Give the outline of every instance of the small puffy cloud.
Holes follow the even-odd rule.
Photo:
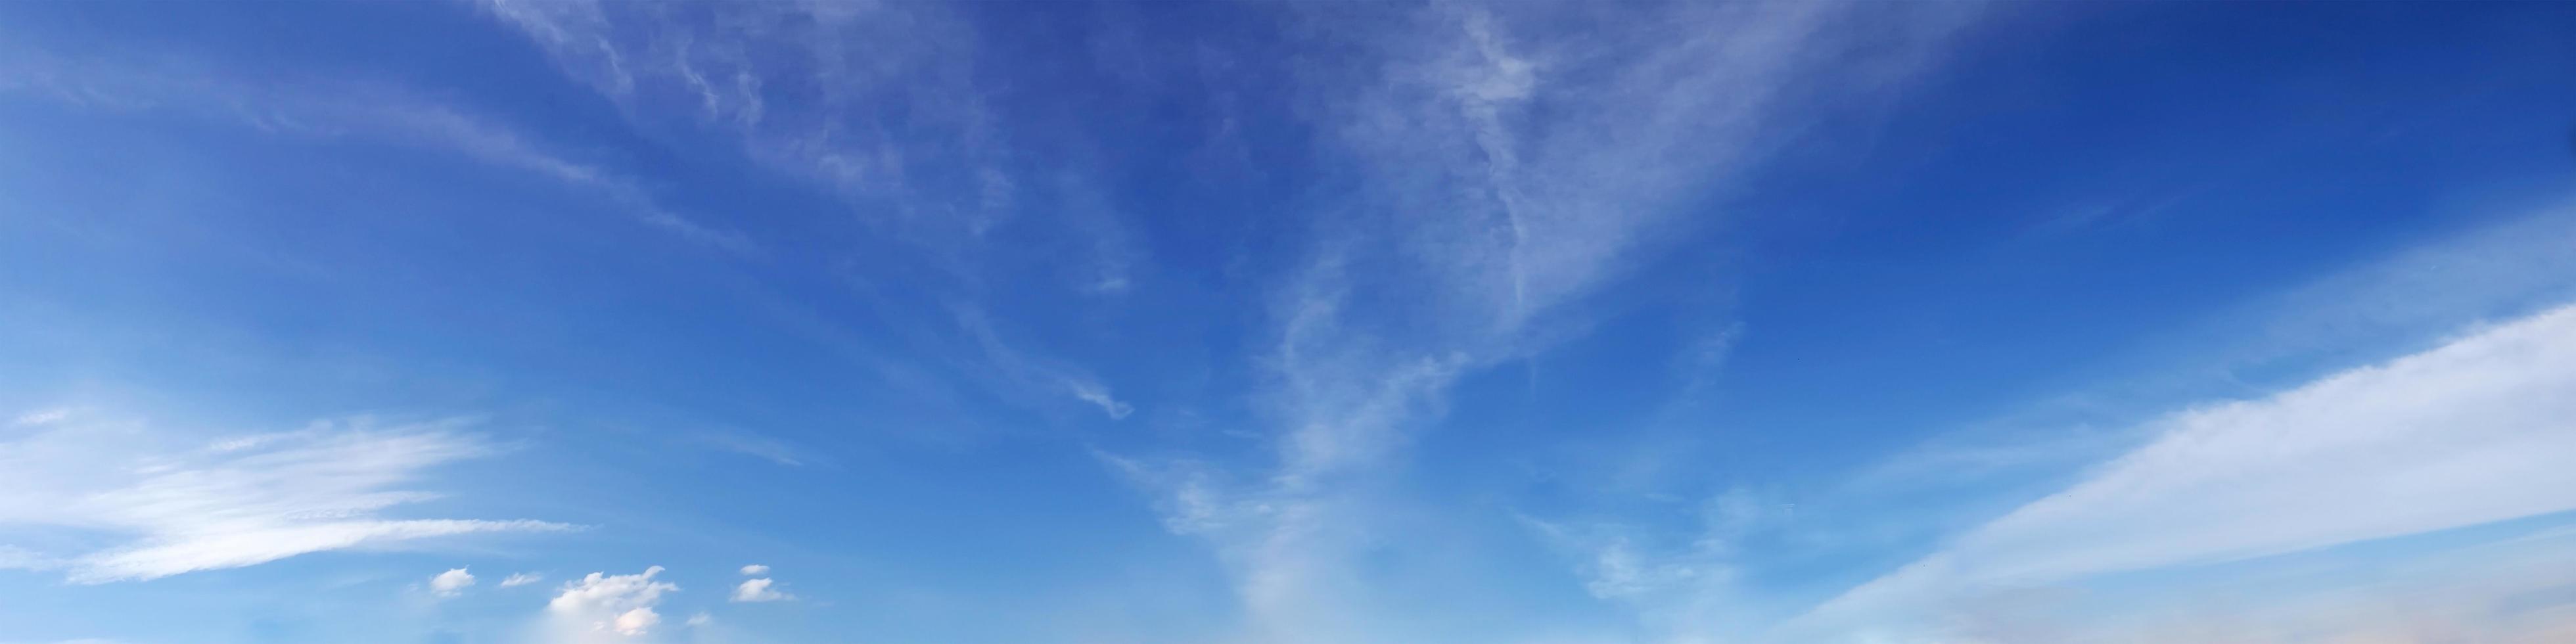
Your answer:
[[[475,584],[476,579],[465,567],[448,570],[433,577],[428,585],[435,595],[442,597],[454,597],[462,594],[464,589]]]
[[[535,583],[543,580],[543,575],[534,573],[515,573],[510,575],[498,584],[501,587],[513,587]]]
[[[685,621],[686,625],[694,627],[705,626],[712,623],[712,617],[708,612],[701,611],[694,614]]]
[[[772,588],[773,580],[766,578],[757,578],[744,581],[736,589],[730,601],[739,602],[765,602],[792,599],[792,596],[780,592]]]
[[[1098,407],[1113,420],[1123,419],[1133,412],[1133,407],[1129,403],[1116,399],[1106,386],[1090,380],[1068,377],[1063,382],[1072,395],[1078,399]]]
[[[770,567],[765,565],[755,564],[743,566],[740,570],[740,573],[747,576],[765,575],[770,571]]]
[[[663,594],[680,590],[676,584],[654,580],[665,568],[653,565],[637,575],[609,575],[595,571],[577,581],[565,584],[561,593],[549,602],[547,609],[560,641],[581,642],[614,641],[619,637],[634,637],[648,634],[652,628],[660,623],[660,616],[654,609]]]

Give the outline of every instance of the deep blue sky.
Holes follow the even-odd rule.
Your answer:
[[[13,3],[0,10],[0,642],[1568,642],[2543,641],[2576,628],[2576,472],[2556,466],[2576,445],[2576,43],[2576,8],[2539,3],[1483,4],[407,3]]]

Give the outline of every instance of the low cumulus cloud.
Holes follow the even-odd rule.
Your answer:
[[[665,570],[660,566],[652,566],[637,574],[616,575],[594,572],[577,581],[567,583],[547,607],[549,637],[555,642],[581,643],[600,642],[619,642],[648,635],[663,621],[656,609],[664,594],[680,591],[679,585],[654,579]]]
[[[733,602],[766,602],[787,600],[793,597],[773,588],[774,583],[772,579],[764,578],[757,578],[741,582],[736,588],[731,598]]]
[[[457,568],[448,570],[433,577],[428,584],[432,593],[440,597],[453,597],[461,595],[466,588],[473,586],[477,579],[464,568]]]

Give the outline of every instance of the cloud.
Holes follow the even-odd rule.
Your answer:
[[[899,262],[904,287],[970,309],[990,295],[988,285],[1016,278],[1012,271],[1041,264],[1056,286],[1108,302],[1146,282],[1138,273],[1143,246],[1106,195],[1110,193],[1082,169],[1100,164],[1078,152],[1061,152],[1059,144],[1063,128],[1044,128],[1030,136],[1044,145],[1015,145],[1020,135],[999,103],[1021,93],[980,63],[982,36],[977,21],[950,6],[904,3],[721,3],[676,12],[665,6],[589,1],[484,0],[482,10],[535,44],[560,72],[618,107],[634,129],[658,137],[729,144],[763,168],[821,189],[845,205],[886,245],[868,257],[908,255],[918,261],[843,260],[851,274]],[[969,375],[1013,402],[1039,408],[1044,401],[1064,399],[1096,408],[1111,420],[1122,420],[1137,411],[1098,373],[1011,343],[981,318],[931,333],[961,333],[984,350],[955,356]],[[1086,140],[1060,146],[1069,150],[1102,147]]]
[[[1702,500],[1689,509],[1694,528],[1680,535],[1614,522],[1554,522],[1522,517],[1551,546],[1575,559],[1587,593],[1598,599],[1632,608],[1657,641],[1684,641],[1746,631],[1757,621],[1759,603],[1739,585],[1738,558],[1744,556],[1743,542],[1785,521],[1788,510],[1781,504],[1744,489],[1736,489]]]
[[[972,70],[979,36],[970,23],[945,6],[878,3],[757,3],[713,5],[688,13],[616,2],[489,0],[482,5],[491,16],[521,32],[544,51],[564,74],[620,106],[635,124],[646,129],[731,137],[757,163],[828,188],[901,234],[937,247],[973,239],[998,225],[1014,211],[1020,186],[1007,171],[1011,149]],[[897,117],[883,107],[907,105]]]
[[[1102,412],[1114,420],[1123,419],[1133,412],[1133,407],[1127,403],[1114,398],[1105,387],[1093,381],[1067,378],[1063,381],[1064,385],[1075,398],[1100,408]]]
[[[1025,353],[1004,342],[982,310],[962,306],[954,312],[959,327],[975,341],[995,378],[1013,389],[1062,394],[1097,407],[1112,420],[1121,420],[1134,412],[1131,405],[1114,397],[1109,387],[1082,369]]]
[[[1256,360],[1268,382],[1255,403],[1269,415],[1277,462],[1258,472],[1228,473],[1206,464],[1151,465],[1112,458],[1139,483],[1162,492],[1167,526],[1209,539],[1225,559],[1260,637],[1288,641],[1376,639],[1369,620],[1386,603],[1372,601],[1362,561],[1393,539],[1368,530],[1396,493],[1385,483],[1415,431],[1439,414],[1450,386],[1472,373],[1541,352],[1590,312],[1578,303],[1668,244],[1708,224],[1687,214],[1714,204],[1740,173],[1805,125],[1818,101],[1870,94],[1919,65],[1971,11],[1963,8],[1826,3],[1681,5],[1470,5],[1313,7],[1316,37],[1340,53],[1299,72],[1306,111],[1318,115],[1332,167],[1353,186],[1346,200],[1319,207],[1310,259],[1275,292],[1269,308],[1277,337]],[[1559,28],[1569,18],[1587,26],[1573,33]]]
[[[497,584],[505,588],[531,584],[543,581],[543,575],[532,573],[513,573]]]
[[[730,600],[734,602],[765,602],[786,600],[794,598],[772,588],[773,580],[766,578],[756,578],[741,582],[736,588]]]
[[[1916,610],[1941,595],[1972,589],[2041,585],[2109,573],[2233,561],[2576,509],[2576,470],[2564,467],[2562,456],[2576,450],[2576,376],[2576,306],[2566,306],[2458,337],[2436,348],[2382,364],[2345,371],[2263,399],[2205,404],[2157,420],[2152,441],[2094,470],[2080,482],[1969,531],[1936,553],[1852,590],[1817,610],[1809,621],[1867,618],[1888,611]]]
[[[707,626],[713,622],[712,616],[706,612],[703,611],[692,614],[685,622],[686,625],[693,627]]]
[[[731,432],[709,432],[698,435],[699,440],[724,450],[768,460],[782,465],[793,466],[804,466],[808,458],[801,449],[780,440],[763,436]]]
[[[547,149],[525,133],[394,87],[356,82],[304,81],[288,83],[260,80],[262,74],[238,74],[194,64],[171,63],[149,64],[59,56],[46,52],[18,51],[9,56],[13,64],[0,65],[0,93],[25,93],[104,111],[171,115],[234,124],[284,136],[357,140],[444,152],[591,192],[621,207],[640,222],[691,241],[736,253],[756,253],[757,246],[742,233],[713,227],[661,206],[637,183],[604,167],[574,160]]]
[[[740,568],[740,574],[748,576],[766,575],[770,570],[770,566],[754,564],[752,565],[746,565]]]
[[[570,530],[572,525],[532,520],[390,519],[377,516],[384,509],[436,498],[435,494],[407,489],[440,465],[490,454],[494,450],[481,437],[460,431],[467,421],[385,425],[363,418],[318,422],[302,430],[229,439],[195,447],[180,446],[172,436],[143,427],[102,422],[57,424],[16,441],[0,443],[0,524],[50,526],[114,534],[122,543],[102,550],[47,554],[77,583],[143,580],[196,571],[243,567],[313,552],[389,545],[435,537],[478,533]]]
[[[54,423],[70,417],[72,410],[68,408],[52,408],[27,412],[13,419],[10,424],[17,427],[28,427],[45,425]]]
[[[466,568],[449,569],[433,577],[430,582],[429,587],[434,594],[441,597],[454,597],[462,594],[464,589],[475,584],[476,578],[468,572]]]
[[[661,621],[655,609],[664,593],[680,591],[676,584],[653,580],[665,569],[653,565],[637,575],[609,575],[594,571],[578,581],[566,583],[560,593],[548,603],[547,610],[557,639],[575,642],[609,641],[646,635]]]
[[[41,570],[60,568],[63,564],[58,559],[29,549],[10,545],[0,544],[0,570],[8,569]]]

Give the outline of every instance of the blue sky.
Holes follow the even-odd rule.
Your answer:
[[[1494,643],[2563,641],[2576,633],[2576,266],[2576,10],[2553,4],[1186,4],[8,3],[0,20],[0,642]]]

